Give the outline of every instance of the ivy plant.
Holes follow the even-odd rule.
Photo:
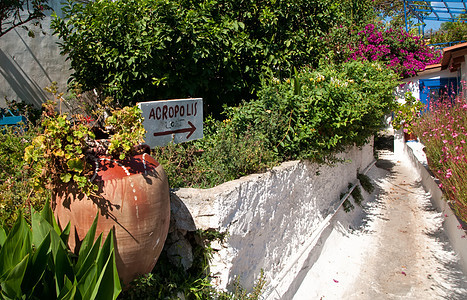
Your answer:
[[[97,128],[109,135],[108,139],[97,141],[94,132],[96,128],[90,117],[78,114],[74,115],[56,113],[56,102],[48,102],[45,106],[41,124],[43,132],[35,137],[32,142],[25,150],[24,159],[34,170],[33,178],[34,186],[39,190],[44,188],[52,190],[61,184],[74,184],[83,192],[88,195],[93,194],[99,187],[90,180],[95,170],[95,162],[99,155],[107,155],[122,160],[137,152],[136,146],[142,142],[145,132],[142,122],[141,111],[137,106],[111,110],[111,115],[105,119],[105,128]]]

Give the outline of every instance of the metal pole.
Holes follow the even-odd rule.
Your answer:
[[[403,1],[404,5],[404,12],[405,22],[406,32],[408,32],[408,28],[407,17],[406,2],[406,0]]]

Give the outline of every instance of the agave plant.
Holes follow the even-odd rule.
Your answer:
[[[96,216],[93,224],[82,243],[78,257],[74,256],[67,247],[67,243],[70,230],[68,225],[62,232],[58,227],[48,202],[41,212],[32,211],[31,228],[21,214],[9,233],[4,228],[0,228],[0,298],[6,299],[115,299],[122,290],[115,263],[115,256],[112,231],[109,234],[102,245],[102,234],[94,241],[98,217]]]

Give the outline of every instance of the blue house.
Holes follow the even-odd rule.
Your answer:
[[[396,94],[398,98],[402,100],[405,92],[411,91],[413,96],[428,105],[430,101],[436,100],[443,95],[447,95],[452,96],[460,93],[467,78],[467,69],[465,63],[465,57],[467,54],[467,43],[462,43],[454,46],[444,48],[441,62],[438,64],[427,66],[425,70],[419,73],[415,76],[404,79],[405,84],[397,89]]]

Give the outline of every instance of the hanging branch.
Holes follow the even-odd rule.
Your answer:
[[[33,25],[38,25],[40,20],[42,20],[45,16],[44,12],[51,9],[51,7],[47,5],[48,0],[2,0],[0,3],[0,37],[4,35],[13,29],[19,27],[21,27],[29,31],[30,36],[34,36],[32,32],[24,25],[34,20],[38,21]]]

